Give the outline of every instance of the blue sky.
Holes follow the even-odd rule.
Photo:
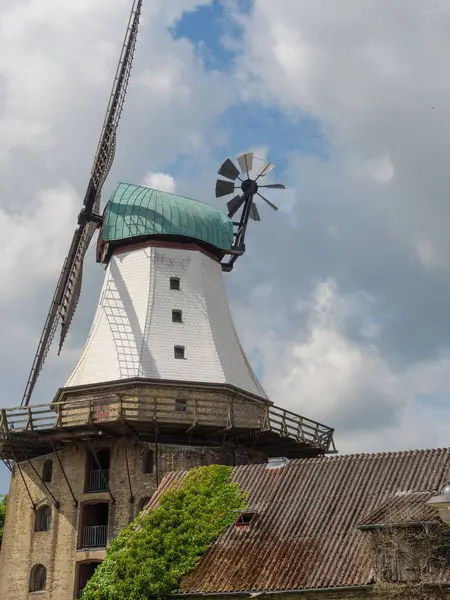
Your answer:
[[[231,35],[239,40],[239,29],[223,4],[216,0],[210,4],[199,7],[195,10],[184,13],[181,18],[171,29],[171,33],[175,39],[182,38],[187,38],[196,46],[199,55],[203,58],[208,69],[231,70],[235,57],[235,53],[225,41]]]
[[[253,99],[251,102],[239,101],[224,112],[218,120],[228,136],[223,148],[223,155],[235,155],[236,149],[246,151],[248,147],[261,149],[270,145],[270,154],[276,156],[277,167],[284,172],[288,165],[289,156],[293,154],[310,154],[326,157],[328,151],[327,143],[322,134],[320,122],[309,116],[298,111],[286,112],[276,106]],[[239,52],[242,30],[223,3],[216,0],[210,4],[185,13],[176,25],[170,30],[175,39],[185,38],[191,41],[208,70],[230,71],[234,68]],[[239,5],[241,15],[249,15],[253,2],[241,1]]]

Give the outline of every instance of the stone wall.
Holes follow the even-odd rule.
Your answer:
[[[152,495],[163,475],[168,471],[186,470],[198,465],[218,463],[225,464],[245,464],[264,460],[261,455],[251,455],[248,451],[236,452],[222,448],[209,448],[178,446],[167,446],[119,441],[104,443],[100,439],[92,446],[99,451],[104,446],[110,448],[110,469],[109,484],[111,495],[107,492],[86,493],[85,484],[89,449],[82,443],[68,445],[58,454],[77,502],[76,506],[55,456],[50,454],[33,460],[33,466],[41,476],[44,462],[49,459],[53,460],[52,480],[47,486],[59,504],[57,508],[49,492],[28,463],[23,462],[20,466],[36,509],[47,503],[52,509],[51,525],[49,531],[35,531],[36,513],[32,506],[18,467],[15,466],[11,481],[3,546],[0,558],[0,599],[23,600],[38,597],[43,600],[71,600],[76,597],[77,581],[77,563],[102,560],[105,554],[105,549],[79,549],[79,532],[82,522],[82,514],[87,504],[101,501],[109,503],[108,542],[136,516],[142,503]],[[29,578],[32,567],[37,564],[43,564],[47,570],[46,591],[29,593]],[[147,448],[153,450],[154,466],[152,473],[145,473],[142,465]],[[131,483],[131,491],[128,479],[128,471]]]

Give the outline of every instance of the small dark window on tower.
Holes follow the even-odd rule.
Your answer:
[[[182,311],[180,310],[172,310],[172,321],[177,323],[181,323],[182,321]]]
[[[244,511],[239,514],[239,515],[236,521],[235,522],[235,527],[250,527],[250,526],[254,521],[256,517],[256,513],[252,511]]]
[[[170,289],[173,290],[180,290],[180,279],[175,277],[171,277],[170,280]]]
[[[30,573],[29,588],[29,592],[34,592],[41,591],[45,590],[46,586],[46,568],[43,564],[38,564],[33,566]]]
[[[153,450],[150,449],[145,452],[144,456],[143,465],[144,473],[148,474],[152,474],[154,469],[154,455]]]
[[[184,359],[185,357],[185,348],[182,346],[175,346],[174,349],[174,358],[177,359]]]
[[[51,509],[49,505],[44,505],[39,508],[36,512],[35,527],[35,531],[47,531],[50,529],[51,521]]]
[[[42,476],[42,480],[47,483],[52,481],[52,473],[53,461],[51,460],[46,460],[44,463],[43,467]]]
[[[176,399],[175,402],[175,411],[178,412],[186,412],[187,404],[187,400],[183,399]]]

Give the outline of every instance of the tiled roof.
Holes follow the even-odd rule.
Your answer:
[[[234,467],[233,478],[248,494],[248,504],[259,516],[248,530],[232,526],[223,534],[203,557],[194,572],[182,580],[182,591],[186,593],[215,593],[239,591],[285,590],[366,585],[371,579],[371,563],[366,552],[366,533],[358,529],[357,525],[374,519],[380,510],[381,519],[387,507],[397,506],[410,497],[416,508],[441,486],[448,476],[450,468],[450,448],[392,453],[366,454],[293,460],[285,467],[271,470],[264,465]],[[183,472],[165,476],[150,506],[155,506],[162,491],[183,479]],[[411,492],[402,497],[398,492]]]

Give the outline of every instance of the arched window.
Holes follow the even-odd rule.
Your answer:
[[[144,473],[148,474],[152,474],[153,473],[154,465],[154,455],[153,450],[149,449],[144,453],[143,467]]]
[[[52,481],[52,473],[53,461],[51,460],[46,460],[44,463],[43,467],[42,476],[42,480],[47,483]]]
[[[35,531],[49,531],[51,524],[51,518],[52,514],[51,511],[51,507],[47,505],[39,507],[36,513],[35,527]]]
[[[41,564],[37,564],[32,567],[30,574],[29,587],[29,591],[32,592],[41,591],[45,590],[46,586],[46,567]]]

